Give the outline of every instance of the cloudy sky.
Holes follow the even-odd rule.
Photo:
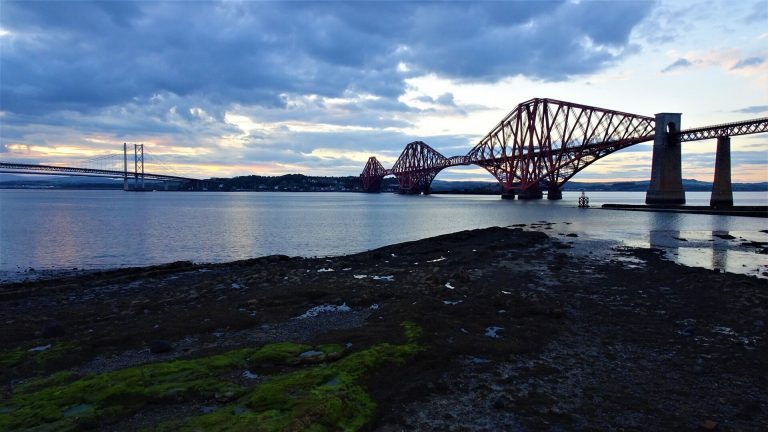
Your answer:
[[[145,143],[149,163],[164,163],[152,170],[202,177],[259,174],[358,175],[369,155],[375,155],[389,168],[407,142],[423,140],[447,156],[464,154],[519,103],[535,97],[547,97],[651,116],[658,112],[681,112],[683,128],[768,116],[768,0],[722,1],[489,1],[485,2],[333,1],[301,2],[233,1],[0,1],[0,161],[70,164],[122,150],[122,142]],[[651,146],[642,144],[604,158],[573,178],[582,181],[649,178]],[[732,138],[733,181],[768,181],[768,134]],[[713,179],[714,140],[684,144],[683,178]],[[492,180],[491,175],[476,167],[446,169],[438,178]]]

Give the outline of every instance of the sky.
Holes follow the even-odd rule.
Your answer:
[[[428,1],[283,1],[0,1],[0,161],[82,166],[85,160],[122,152],[123,143],[144,143],[148,171],[202,178],[297,173],[309,175],[359,175],[370,155],[390,168],[407,143],[420,139],[447,156],[464,155],[518,104],[532,98],[550,98],[649,116],[662,112],[682,112],[682,129],[768,116],[768,0],[722,1]],[[603,158],[575,176],[574,181],[646,180],[650,177],[652,143],[637,145]],[[768,181],[768,133],[731,138],[733,182]],[[715,140],[683,144],[683,178],[713,181]],[[494,181],[484,169],[471,166],[444,170],[437,179]]]

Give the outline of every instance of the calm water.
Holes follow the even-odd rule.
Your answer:
[[[768,257],[742,245],[742,240],[768,242],[766,219],[756,218],[615,211],[594,208],[603,203],[643,203],[645,193],[589,193],[592,209],[577,209],[578,194],[565,192],[563,201],[507,201],[495,196],[460,196],[454,195],[404,196],[392,194],[322,193],[208,193],[92,191],[0,190],[0,279],[8,280],[31,267],[37,270],[77,268],[86,269],[157,264],[180,260],[200,262],[220,262],[276,254],[311,256],[339,255],[466,229],[545,221],[557,223],[548,234],[576,232],[583,238],[614,241],[626,245],[663,247],[672,258],[688,264],[753,274],[768,270]],[[767,193],[735,193],[737,205],[765,205],[768,201]],[[708,205],[709,193],[688,192],[687,197],[690,205]],[[725,233],[735,236],[736,240],[724,240],[714,235]]]

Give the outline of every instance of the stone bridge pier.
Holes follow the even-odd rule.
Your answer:
[[[681,113],[660,113],[655,115],[655,129],[651,178],[645,199],[646,204],[685,204],[685,194],[682,183],[681,160],[681,149],[679,136],[675,134],[681,130]]]
[[[710,201],[710,206],[715,208],[722,207],[733,207],[733,198],[731,178],[730,141],[730,136],[721,136],[717,138],[717,143],[715,167],[714,179],[712,193]]]

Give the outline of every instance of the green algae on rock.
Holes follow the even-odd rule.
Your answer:
[[[209,414],[185,419],[161,426],[161,430],[269,430],[303,429],[311,424],[317,430],[356,430],[369,421],[376,406],[361,383],[363,377],[383,362],[401,362],[421,349],[414,340],[418,332],[412,324],[405,324],[407,343],[400,345],[384,343],[344,356],[342,345],[334,344],[315,346],[290,343],[276,343],[257,348],[246,348],[204,358],[172,361],[143,365],[79,378],[71,372],[63,371],[48,377],[17,386],[9,399],[0,401],[0,430],[76,431],[119,420],[151,403],[222,399],[236,402]],[[290,372],[276,375],[250,389],[238,382],[231,373],[240,369],[268,367],[291,368]],[[326,363],[304,360],[300,355],[311,350],[321,352]]]
[[[27,354],[25,350],[19,348],[14,350],[6,352],[0,353],[0,367],[7,368],[15,366],[23,360]]]
[[[378,366],[384,363],[400,363],[424,349],[416,342],[421,333],[420,327],[406,322],[403,326],[408,343],[400,345],[384,343],[348,355],[337,361],[276,376],[271,378],[240,398],[234,403],[212,413],[164,424],[158,429],[164,431],[296,431],[301,430],[314,431],[359,430],[372,419],[376,405],[364,386],[363,379]]]
[[[35,347],[25,349],[20,347],[6,352],[0,353],[0,366],[7,368],[18,366],[28,361],[36,366],[45,366],[46,363],[57,359],[81,348],[77,344],[70,342],[56,342],[45,346]]]

